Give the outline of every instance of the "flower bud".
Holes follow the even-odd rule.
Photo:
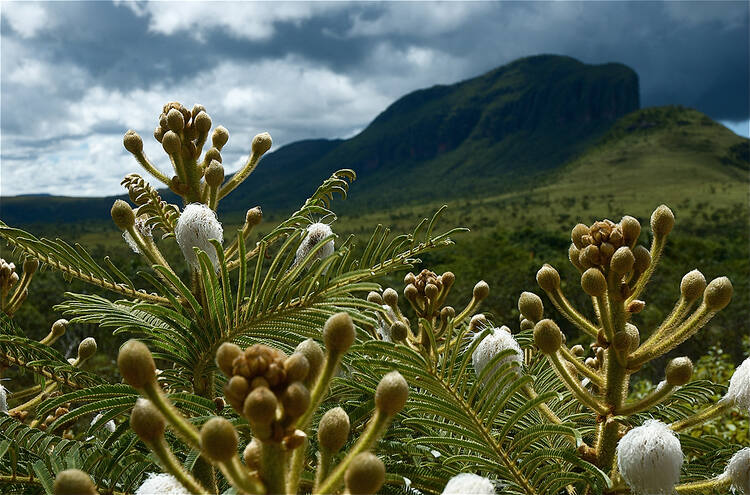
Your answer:
[[[668,383],[673,386],[682,386],[689,382],[693,371],[693,362],[687,357],[679,357],[673,359],[668,363],[665,371],[667,384]]]
[[[518,308],[521,314],[527,319],[533,322],[539,321],[543,315],[543,304],[541,298],[535,294],[530,292],[523,292],[519,298],[518,303]]]
[[[299,344],[295,350],[295,353],[302,353],[306,358],[309,365],[309,370],[305,382],[309,387],[318,375],[324,360],[324,355],[320,346],[312,339],[307,339]]]
[[[151,353],[146,345],[139,341],[131,339],[124,344],[120,349],[117,360],[119,369],[121,374],[127,383],[135,388],[141,389],[156,381],[156,367]]]
[[[204,158],[204,162],[209,163],[215,160],[222,164],[222,157],[220,152],[216,147],[212,147],[205,153]]]
[[[630,323],[625,323],[625,332],[629,335],[630,339],[630,352],[635,351],[639,347],[640,343],[640,334],[638,328],[634,325]]]
[[[154,130],[153,135],[156,140],[160,143],[162,142],[165,131],[161,126],[157,126]]]
[[[383,299],[384,303],[391,307],[395,307],[398,302],[398,295],[395,290],[391,288],[386,288],[383,293]]]
[[[622,246],[616,250],[612,256],[610,263],[610,269],[616,273],[621,275],[630,272],[634,266],[635,260],[633,253],[630,248],[626,246]]]
[[[712,311],[719,311],[728,305],[732,297],[733,289],[731,282],[727,277],[720,277],[711,281],[706,288],[703,294],[703,301],[707,308]]]
[[[193,123],[197,131],[202,135],[207,134],[211,127],[212,123],[210,116],[204,111],[203,111],[194,116]]]
[[[229,136],[227,129],[222,126],[217,126],[214,130],[212,134],[212,144],[217,150],[221,150],[223,146],[228,142]]]
[[[408,334],[408,327],[404,322],[400,321],[396,321],[390,328],[390,333],[391,337],[394,342],[400,342],[405,340]]]
[[[323,336],[326,348],[330,352],[342,353],[347,351],[354,341],[355,337],[355,331],[353,322],[350,315],[344,312],[340,312],[331,316],[326,322],[323,329]]]
[[[248,394],[243,406],[243,413],[251,422],[259,424],[268,424],[275,419],[277,405],[278,403],[275,395],[266,387],[258,387]]]
[[[390,416],[394,415],[401,411],[405,404],[407,399],[409,390],[407,382],[398,371],[393,371],[386,374],[380,381],[376,389],[375,398],[375,404],[378,410]]]
[[[307,410],[310,405],[310,391],[300,382],[294,382],[288,386],[281,396],[281,400],[285,413],[288,418],[296,418],[302,416]]]
[[[415,285],[411,284],[408,284],[404,289],[404,296],[410,301],[415,301],[418,295],[418,290]]]
[[[337,453],[346,443],[350,430],[350,421],[346,412],[340,407],[336,407],[326,412],[321,419],[318,428],[318,440],[320,445],[330,453]]]
[[[173,107],[167,114],[167,125],[170,130],[175,132],[179,132],[183,130],[185,124],[185,120],[183,115],[180,111]]]
[[[138,398],[131,412],[130,421],[130,427],[144,442],[151,443],[157,440],[163,436],[166,427],[166,423],[165,419],[159,410],[155,407],[151,401],[143,398]]]
[[[385,481],[385,467],[382,461],[376,456],[369,452],[363,452],[354,457],[345,472],[345,483],[347,491],[352,495],[375,495],[382,486]]]
[[[224,341],[217,350],[215,361],[218,368],[228,377],[232,377],[233,364],[234,360],[242,354],[242,350],[238,345]]]
[[[626,331],[620,331],[615,333],[612,344],[615,349],[619,352],[630,352],[631,341],[630,336]]]
[[[225,175],[223,166],[220,162],[216,160],[212,160],[209,165],[205,172],[205,180],[208,185],[212,187],[217,187],[221,185],[224,180]]]
[[[536,278],[538,285],[547,292],[555,292],[560,286],[560,276],[556,269],[550,265],[546,264],[537,272]]]
[[[58,473],[55,479],[53,487],[53,491],[55,495],[97,495],[97,491],[95,486],[88,474],[78,469],[67,469]]]
[[[306,378],[309,372],[310,368],[309,362],[303,353],[299,352],[295,352],[284,361],[284,367],[286,372],[287,380],[290,382],[302,381]]]
[[[581,281],[581,286],[588,295],[596,297],[601,297],[606,293],[607,287],[606,279],[599,269],[595,268],[589,268],[582,274]]]
[[[256,207],[249,209],[246,213],[245,223],[250,227],[254,227],[261,223],[262,219],[262,211],[260,207],[256,205]]]
[[[635,218],[631,216],[624,216],[620,222],[620,227],[622,231],[624,245],[632,247],[639,237],[640,236],[641,228],[640,222]]]
[[[39,266],[39,261],[35,259],[31,258],[24,259],[23,268],[23,272],[28,275],[35,273]]]
[[[750,448],[746,447],[735,453],[730,460],[723,476],[727,476],[731,481],[733,493],[750,494]]]
[[[576,356],[579,357],[583,356],[583,355],[585,351],[582,345],[578,344],[580,345],[576,345],[571,348],[571,352]]]
[[[177,154],[180,150],[181,146],[181,141],[178,135],[174,132],[170,130],[166,132],[162,138],[162,146],[165,152],[171,155]]]
[[[486,298],[489,294],[489,290],[490,290],[489,286],[484,280],[477,282],[473,289],[473,295],[474,299],[480,301]]]
[[[680,289],[683,298],[688,301],[694,301],[704,294],[707,284],[704,275],[699,270],[695,269],[686,274],[681,280]]]
[[[633,249],[634,261],[634,269],[640,273],[643,273],[649,266],[651,262],[651,255],[649,251],[643,246],[639,245]]]
[[[135,224],[135,215],[129,204],[122,200],[117,199],[114,203],[111,209],[111,215],[114,222],[117,227],[124,231],[131,227]]]
[[[59,319],[51,326],[53,337],[59,337],[63,335],[66,331],[67,327],[69,323],[67,319]]]
[[[425,286],[425,295],[428,299],[432,300],[436,299],[439,293],[439,289],[438,288],[435,284],[429,283]]]
[[[128,130],[124,136],[123,141],[124,146],[127,151],[133,154],[139,154],[143,149],[143,142],[140,136],[136,132],[132,130]]]
[[[448,289],[454,284],[455,280],[455,274],[449,271],[442,274],[441,279],[444,289]]]
[[[580,256],[581,252],[575,245],[571,243],[568,253],[570,262],[578,269],[582,271],[583,270],[583,266],[580,261]]]
[[[674,225],[675,220],[673,212],[665,205],[661,205],[651,214],[651,229],[655,237],[665,237],[670,233]]]
[[[88,359],[96,353],[97,349],[97,344],[94,338],[88,337],[79,343],[78,350],[78,358],[80,363]]]
[[[571,234],[571,239],[576,248],[582,249],[587,245],[582,241],[582,237],[590,233],[589,227],[581,223],[579,223],[572,229]]]
[[[651,494],[662,493],[673,493],[674,487],[679,480],[681,467],[683,463],[683,456],[680,443],[672,430],[665,424],[657,420],[647,420],[643,425],[632,429],[621,438],[617,447],[617,465],[623,478],[635,493]]]
[[[627,304],[626,310],[628,313],[635,314],[640,313],[645,307],[645,302],[641,300],[636,299]]]
[[[272,140],[270,134],[265,132],[254,136],[252,143],[252,153],[256,156],[260,156],[267,152],[272,146]]]
[[[233,425],[226,419],[222,417],[213,417],[204,424],[200,431],[200,442],[202,451],[209,459],[220,462],[227,462],[237,453],[238,443],[238,435]]]
[[[261,469],[262,461],[262,443],[255,438],[253,438],[246,446],[243,452],[243,459],[248,469],[258,471]]]
[[[536,324],[534,328],[534,340],[537,347],[545,354],[552,354],[558,351],[562,344],[562,334],[555,322],[549,319],[543,319]]]

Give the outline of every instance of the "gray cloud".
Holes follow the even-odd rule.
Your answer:
[[[639,72],[643,105],[684,104],[725,122],[746,122],[750,115],[748,96],[748,5],[744,2],[577,2],[353,3],[186,3],[136,2],[2,2],[1,47],[2,195],[36,192],[80,195],[118,192],[118,178],[136,167],[119,142],[124,131],[132,127],[145,136],[148,152],[161,158],[160,146],[149,137],[162,103],[172,100],[205,104],[216,124],[224,124],[232,133],[226,161],[230,168],[243,160],[253,134],[268,129],[277,145],[312,137],[346,137],[361,129],[398,96],[422,87],[466,79],[523,56],[549,52],[570,55],[588,63],[622,62]],[[69,178],[91,176],[85,188]]]

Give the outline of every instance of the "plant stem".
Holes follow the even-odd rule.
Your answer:
[[[731,479],[723,474],[712,479],[687,483],[682,484],[675,486],[675,491],[680,494],[693,494],[716,493],[720,490],[729,490],[731,483]]]
[[[665,381],[660,383],[652,393],[635,402],[629,404],[625,404],[620,408],[615,411],[615,415],[621,415],[625,416],[634,414],[648,409],[661,402],[671,395],[676,387],[672,386]]]
[[[282,449],[280,444],[272,441],[264,441],[262,444],[262,458],[261,463],[262,471],[261,475],[269,494],[276,495],[284,494],[286,488],[285,484],[286,480],[285,472],[286,468],[286,464],[285,453]]]
[[[677,422],[670,424],[670,428],[674,431],[679,432],[702,424],[715,417],[725,413],[731,409],[734,405],[732,401],[723,399],[711,406],[710,406],[702,411]]]
[[[602,415],[607,414],[608,408],[589,392],[581,386],[576,377],[572,377],[562,362],[560,354],[559,353],[548,354],[547,357],[552,364],[567,387],[580,402],[588,407],[593,411]]]
[[[146,396],[159,410],[174,430],[177,435],[193,448],[200,450],[200,436],[198,430],[185,418],[177,410],[166,397],[161,390],[155,381],[142,390]]]
[[[201,486],[190,474],[185,471],[180,463],[175,457],[167,445],[163,436],[156,441],[147,444],[159,459],[164,470],[173,476],[193,495],[200,495],[208,493],[206,489]]]

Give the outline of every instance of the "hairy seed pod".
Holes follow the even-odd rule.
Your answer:
[[[682,278],[680,286],[681,295],[688,301],[692,301],[696,300],[703,295],[707,285],[705,277],[699,270],[696,269],[689,272]]]
[[[137,434],[139,438],[145,442],[150,443],[154,442],[163,436],[166,426],[166,421],[160,411],[155,407],[151,401],[143,398],[138,398],[131,412],[130,421],[130,428]]]
[[[382,461],[376,456],[369,452],[363,452],[354,457],[345,472],[345,483],[347,491],[352,495],[375,495],[380,489],[385,481],[385,467]]]
[[[232,457],[236,455],[238,446],[238,435],[236,430],[232,424],[226,419],[222,417],[213,417],[204,424],[200,431],[200,442],[202,451],[209,458],[215,461],[222,462],[228,462]]]
[[[489,294],[490,289],[488,284],[483,280],[476,283],[473,290],[473,295],[474,299],[480,301],[486,298]]]
[[[128,340],[120,349],[117,362],[121,374],[127,383],[137,389],[142,389],[156,381],[156,367],[151,353],[146,345],[137,340]]]
[[[253,155],[260,156],[267,152],[271,148],[272,144],[272,140],[270,134],[265,132],[260,134],[259,134],[254,137],[251,146]]]
[[[350,430],[350,421],[346,412],[340,406],[327,411],[322,417],[319,423],[318,430],[318,439],[320,446],[332,453],[337,453],[346,443]]]
[[[537,347],[545,354],[553,354],[562,346],[562,334],[558,326],[551,319],[544,319],[535,324],[534,330],[534,341]]]
[[[581,281],[581,286],[588,295],[595,297],[601,297],[606,293],[607,287],[606,277],[596,268],[589,268],[582,274]]]
[[[527,319],[533,322],[536,322],[543,318],[543,304],[541,298],[535,294],[530,292],[523,292],[519,298],[518,303],[518,308],[521,314]]]
[[[733,287],[730,281],[727,277],[720,277],[711,281],[706,288],[703,295],[703,301],[707,308],[712,311],[719,311],[728,305],[731,300],[733,291]]]
[[[124,231],[135,225],[135,215],[129,204],[122,200],[117,199],[114,203],[111,209],[111,216],[116,226]]]
[[[127,151],[133,154],[139,154],[143,149],[143,142],[140,136],[136,132],[132,130],[128,130],[124,136],[123,141],[124,146]]]
[[[227,376],[232,377],[233,363],[236,358],[242,355],[243,351],[238,345],[224,341],[217,350],[215,359],[217,367]]]
[[[68,469],[58,473],[55,479],[53,487],[53,491],[55,495],[97,495],[97,491],[95,486],[88,474],[78,469]]]
[[[547,292],[555,292],[560,286],[560,276],[556,269],[550,265],[546,264],[537,272],[536,278],[538,285]]]
[[[277,401],[276,397],[267,387],[259,387],[252,390],[245,400],[243,407],[243,414],[252,422],[259,424],[268,424],[273,421],[276,415]]]
[[[405,404],[408,397],[409,389],[407,382],[399,372],[395,371],[391,371],[384,376],[380,381],[376,389],[375,398],[375,404],[378,410],[390,416],[394,415],[401,411]]]
[[[673,386],[682,386],[689,382],[693,371],[693,362],[687,357],[680,357],[670,360],[666,367],[665,373],[667,383]]]
[[[355,330],[353,322],[350,315],[344,312],[340,312],[331,316],[326,322],[323,329],[323,336],[326,347],[329,352],[333,352],[342,353],[347,351],[354,341],[355,337]]]

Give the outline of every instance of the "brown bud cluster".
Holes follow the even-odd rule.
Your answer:
[[[438,275],[430,270],[424,269],[416,276],[412,273],[408,273],[405,277],[404,282],[406,285],[404,291],[404,295],[409,302],[414,308],[419,316],[429,318],[440,315],[443,319],[447,315],[441,314],[441,306],[455,281],[455,275],[451,272],[446,272],[441,275]]]
[[[223,344],[217,352],[217,361],[222,371],[229,374],[229,379],[224,388],[226,398],[232,407],[250,422],[256,437],[264,441],[273,441],[296,446],[299,442],[294,441],[298,432],[291,426],[294,420],[306,412],[310,404],[310,391],[304,383],[311,371],[311,364],[303,352],[296,352],[289,356],[277,349],[261,344],[255,344],[242,351],[232,344]],[[231,359],[231,365],[227,362]]]
[[[0,288],[3,292],[5,294],[18,282],[19,278],[18,274],[16,272],[16,268],[15,264],[11,262],[7,262],[4,259],[0,259]]]
[[[212,122],[202,105],[196,104],[191,111],[178,102],[170,102],[164,106],[159,118],[159,125],[154,131],[154,138],[160,142],[168,153],[175,153],[181,149],[184,155],[196,158],[200,155],[202,145],[206,141]]]

